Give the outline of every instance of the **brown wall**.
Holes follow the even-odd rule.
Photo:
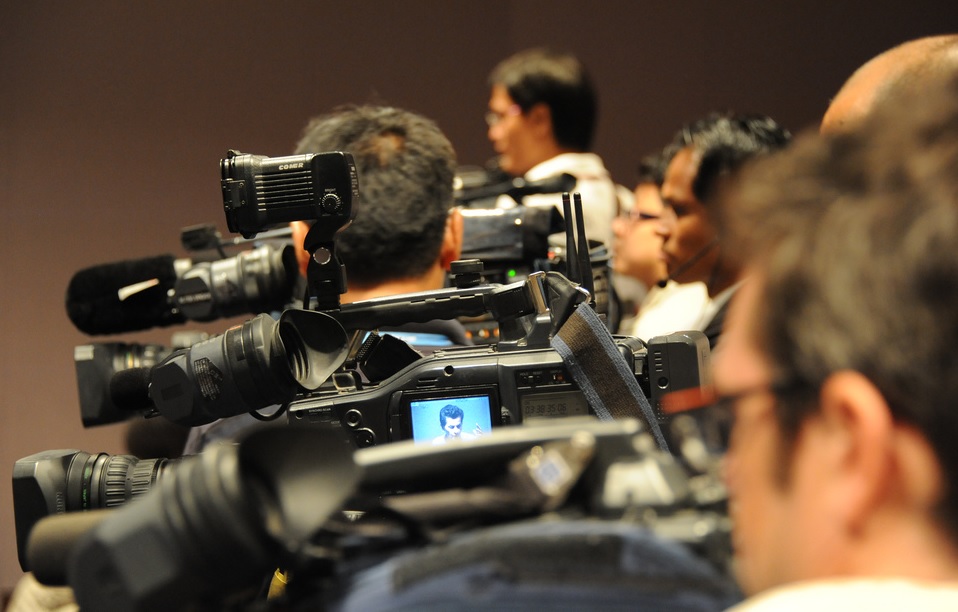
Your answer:
[[[384,102],[416,110],[437,120],[456,146],[462,163],[481,164],[491,155],[482,119],[487,95],[485,76],[498,59],[524,47],[546,44],[575,51],[590,66],[601,93],[602,112],[596,147],[620,182],[628,184],[637,158],[661,145],[682,122],[716,109],[766,112],[794,129],[816,123],[831,96],[856,66],[883,49],[917,36],[958,30],[958,8],[940,0],[901,2],[810,0],[786,3],[763,0],[683,1],[487,0],[473,3],[426,0],[343,2],[162,1],[128,2],[101,0],[95,3],[7,2],[0,4],[0,248],[0,339],[0,590],[14,586],[21,573],[16,561],[10,481],[14,460],[42,450],[64,448],[124,453],[120,427],[81,429],[71,352],[89,339],[72,327],[63,310],[64,289],[75,270],[95,264],[166,253],[180,255],[179,228],[212,221],[226,234],[219,191],[217,162],[229,147],[271,156],[289,153],[308,117],[347,102]],[[122,336],[125,341],[169,343],[170,329]],[[203,327],[221,332],[226,322]]]

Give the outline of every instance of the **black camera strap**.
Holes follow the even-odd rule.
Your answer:
[[[616,345],[611,335],[594,310],[588,303],[581,303],[553,337],[551,341],[552,346],[560,355],[575,381],[600,420],[611,420],[621,418],[637,418],[644,422],[662,450],[668,452],[668,446],[652,407]]]

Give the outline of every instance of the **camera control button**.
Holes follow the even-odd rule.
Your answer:
[[[351,409],[346,411],[343,417],[343,421],[346,426],[350,428],[354,428],[359,427],[362,423],[362,415],[360,411],[355,409]]]
[[[326,193],[321,200],[321,206],[324,212],[331,214],[337,214],[341,212],[343,205],[341,198],[336,193]]]

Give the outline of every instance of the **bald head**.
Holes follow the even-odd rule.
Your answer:
[[[929,84],[958,76],[958,35],[942,35],[909,41],[882,53],[861,66],[845,83],[827,109],[820,128],[822,133],[834,133],[852,130],[873,113],[875,108],[884,104],[889,100],[914,92]]]

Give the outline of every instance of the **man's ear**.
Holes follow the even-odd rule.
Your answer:
[[[300,272],[304,278],[307,274],[307,268],[310,256],[308,252],[304,249],[304,240],[310,228],[308,224],[302,221],[294,221],[289,224],[292,232],[292,240],[297,261],[299,265]]]
[[[450,270],[452,262],[458,260],[461,256],[463,237],[463,218],[459,208],[453,208],[448,215],[441,248],[439,261],[442,268],[447,272]]]
[[[537,103],[530,108],[525,114],[526,118],[526,122],[537,136],[542,137],[554,138],[553,124],[551,116],[551,109],[544,103]]]
[[[840,371],[830,376],[822,386],[820,397],[822,423],[826,444],[819,450],[828,454],[824,468],[832,473],[826,478],[833,484],[831,501],[847,527],[854,531],[860,530],[877,511],[895,507],[911,507],[925,511],[934,504],[940,492],[942,479],[940,468],[927,439],[912,427],[895,421],[888,403],[871,381],[856,371]]]

